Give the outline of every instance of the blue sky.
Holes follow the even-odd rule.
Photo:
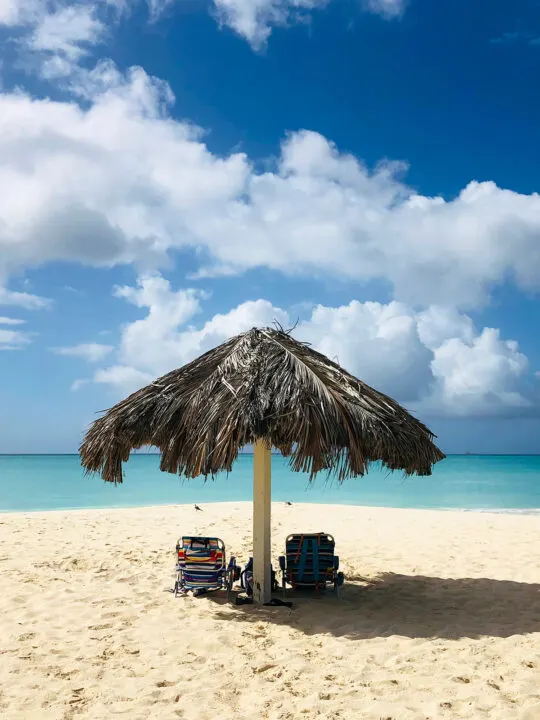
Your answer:
[[[537,1],[393,0],[339,1],[235,0],[195,1],[96,0],[92,2],[12,0],[0,5],[1,71],[0,126],[0,452],[75,452],[83,430],[96,413],[146,382],[254,324],[300,321],[296,332],[374,386],[395,396],[429,424],[447,452],[540,452],[540,344],[538,340],[540,269],[540,201],[538,189],[540,102],[535,91],[540,79],[540,5]]]

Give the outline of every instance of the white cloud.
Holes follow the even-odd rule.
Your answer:
[[[113,385],[125,394],[132,392],[143,386],[149,384],[155,377],[148,373],[143,372],[129,366],[116,365],[108,368],[99,370],[95,373],[93,378],[94,382]],[[78,380],[79,388],[82,381]]]
[[[369,11],[387,18],[393,18],[401,16],[404,12],[407,0],[365,0],[364,4]]]
[[[305,131],[291,134],[284,143],[274,172],[257,172],[243,152],[221,157],[212,154],[202,141],[200,130],[169,117],[170,90],[138,69],[124,78],[109,64],[100,66],[86,88],[91,100],[83,109],[74,102],[37,101],[24,94],[0,94],[0,226],[0,277],[14,270],[55,260],[74,261],[97,266],[134,262],[141,268],[154,269],[164,264],[171,248],[196,247],[207,260],[202,273],[238,273],[261,265],[291,275],[300,273],[363,280],[382,278],[390,282],[396,299],[417,306],[436,304],[466,308],[488,299],[492,287],[511,278],[520,288],[537,289],[540,285],[540,197],[501,189],[491,182],[471,182],[454,200],[415,195],[402,180],[404,166],[387,162],[370,171],[355,158],[341,153],[320,134]]]
[[[164,258],[169,246],[191,242],[188,216],[208,211],[209,206],[222,207],[229,197],[242,189],[248,169],[244,156],[236,155],[224,160],[213,156],[198,139],[198,131],[164,117],[161,105],[168,99],[163,84],[152,81],[140,70],[133,70],[129,80],[109,89],[85,111],[75,104],[35,100],[23,94],[0,94],[0,184],[3,190],[0,200],[0,277],[14,269],[61,259],[105,266],[134,261],[152,266]]]
[[[370,384],[420,412],[450,416],[493,415],[506,414],[532,407],[539,399],[530,384],[527,359],[514,341],[501,340],[498,330],[486,328],[478,332],[470,318],[451,309],[432,306],[423,312],[416,312],[402,303],[392,302],[387,304],[353,301],[339,308],[316,306],[294,331],[296,338],[306,341]],[[163,277],[142,278],[137,287],[123,288],[118,295],[147,310],[145,317],[123,327],[118,353],[119,363],[95,372],[94,381],[111,385],[120,393],[131,392],[174,368],[181,366],[232,336],[255,326],[271,325],[275,320],[285,326],[292,324],[288,312],[263,299],[243,303],[226,313],[216,315],[198,328],[188,323],[200,308],[199,297],[191,290],[173,290]]]
[[[70,388],[72,392],[76,392],[84,386],[89,384],[90,380],[86,378],[86,379],[82,378],[84,379],[77,379],[73,381]]]
[[[67,347],[56,347],[50,348],[51,352],[59,355],[80,358],[92,363],[102,361],[105,357],[111,353],[114,348],[113,346],[94,343],[86,343]]]
[[[33,65],[47,79],[66,77],[73,73],[79,60],[94,46],[102,42],[107,34],[107,26],[117,22],[121,17],[129,15],[133,9],[142,4],[142,0],[30,0],[0,0],[0,25],[27,30],[20,39],[27,50],[36,53]],[[308,20],[313,11],[325,7],[331,0],[211,0],[211,11],[220,24],[227,26],[250,43],[255,50],[264,46],[274,28],[286,26]],[[362,0],[362,8],[388,19],[400,16],[404,10],[406,0]],[[157,21],[166,10],[179,3],[178,0],[146,0],[150,21]]]
[[[259,49],[265,45],[275,27],[285,27],[296,23],[308,21],[313,11],[324,8],[332,0],[212,0],[218,22],[228,27],[247,40],[254,49]],[[386,19],[398,17],[404,12],[406,0],[362,0],[362,7],[369,12],[380,15]],[[148,0],[154,16],[159,14],[162,10],[174,4],[175,0]]]
[[[519,350],[517,342],[501,340],[499,330],[485,327],[480,334],[467,342],[460,338],[450,338],[434,351],[434,359],[431,365],[433,374],[439,383],[440,403],[456,414],[465,416],[474,413],[482,412],[489,415],[502,407],[521,409],[531,407],[533,401],[524,396],[521,390],[521,382],[528,370],[528,360]]]
[[[427,310],[417,313],[417,319],[418,333],[421,341],[426,347],[432,350],[438,347],[449,338],[455,338],[467,343],[473,342],[476,332],[473,321],[466,315],[459,313],[455,309],[446,307],[431,306]]]
[[[29,333],[13,330],[9,330],[0,328],[0,351],[5,350],[15,350],[20,349],[27,345],[31,342],[31,337]]]
[[[147,0],[149,12],[151,19],[155,20],[167,10],[170,6],[174,5],[177,0]]]
[[[104,24],[95,17],[96,5],[73,5],[62,7],[43,17],[42,21],[36,28],[30,40],[31,47],[35,50],[61,54],[70,59],[79,59],[84,52],[81,45],[86,43],[91,44],[95,43],[100,39],[104,29]]]
[[[385,304],[353,301],[349,305],[337,308],[316,307],[309,320],[299,326],[296,335],[309,341],[328,356],[336,355],[342,365],[370,384],[421,411],[455,416],[492,415],[532,406],[536,397],[528,397],[528,362],[515,341],[501,340],[499,331],[487,327],[478,333],[470,317],[458,314],[455,310],[433,306],[422,312],[415,312],[400,303]]]
[[[122,363],[131,359],[135,353],[138,357],[137,368],[145,370],[164,371],[176,363],[180,353],[185,352],[185,348],[181,348],[176,327],[183,325],[200,310],[199,301],[200,293],[193,290],[183,290],[172,292],[167,281],[157,276],[141,278],[138,288],[124,287],[116,289],[116,296],[124,298],[139,307],[150,309],[147,316],[128,325],[123,330],[119,356]]]
[[[374,302],[361,303],[353,300],[349,305],[335,308],[320,306],[315,307],[310,318],[297,328],[295,336],[309,342],[319,350],[367,382],[404,402],[417,401],[429,391],[432,378],[428,368],[433,354],[420,340],[416,316],[402,304],[393,301],[387,305]]]
[[[0,283],[0,306],[18,306],[28,310],[35,310],[51,308],[53,304],[52,300],[25,292],[11,291],[4,287]],[[0,248],[2,247],[1,218],[0,216]],[[0,280],[2,276],[1,258],[0,260]]]
[[[25,320],[10,317],[0,316],[0,351],[3,350],[15,350],[20,349],[27,345],[31,342],[31,334],[23,331],[17,330],[7,329],[1,326],[17,326],[25,324]]]
[[[0,0],[0,25],[4,25],[10,27],[31,23],[36,21],[41,15],[40,9],[44,7],[44,0]]]
[[[314,9],[324,7],[329,0],[213,0],[218,20],[232,29],[238,34],[243,37],[256,49],[263,47],[275,26],[283,26],[303,19]]]
[[[40,66],[40,74],[49,79],[63,77],[70,75],[79,62],[88,52],[89,48],[101,42],[106,32],[106,26],[97,16],[98,6],[94,4],[85,5],[76,4],[58,8],[52,12],[44,14],[30,36],[26,40],[27,47],[31,52],[36,53]]]
[[[0,325],[17,325],[24,324],[25,320],[6,317],[0,316]]]
[[[123,328],[118,356],[122,367],[133,366],[153,378],[185,363],[210,349],[224,338],[250,328],[254,325],[288,318],[286,314],[265,301],[248,302],[241,305],[233,311],[224,315],[217,315],[197,330],[185,325],[201,310],[200,301],[205,296],[201,293],[192,289],[173,291],[168,281],[159,276],[142,277],[136,288],[130,287],[117,288],[115,294],[148,311],[144,318],[128,324]],[[114,369],[114,377],[120,371]]]
[[[19,54],[19,62],[27,70],[33,71],[47,80],[65,78],[80,70],[79,63],[83,58],[91,54],[94,48],[105,40],[109,34],[109,30],[131,6],[137,4],[134,0],[54,0],[0,0],[0,26],[5,25],[13,30]]]

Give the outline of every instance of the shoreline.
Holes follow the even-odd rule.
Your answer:
[[[347,509],[354,508],[365,510],[383,511],[424,512],[468,514],[476,514],[481,515],[492,514],[497,515],[540,516],[540,508],[487,508],[445,507],[409,507],[382,505],[365,505],[349,503],[321,502],[293,502],[291,506],[309,506],[315,508],[326,507]],[[0,509],[0,516],[27,515],[33,516],[42,514],[59,513],[101,512],[112,511],[134,510],[185,509],[193,507],[193,503],[159,503],[157,504],[133,505],[108,505],[91,507],[85,506],[28,509],[22,510]],[[228,500],[226,501],[200,502],[206,507],[226,506],[233,505],[252,505],[252,500]],[[286,505],[286,501],[272,501],[272,507]]]
[[[319,476],[311,484],[307,473],[293,473],[286,459],[276,455],[272,464],[272,500],[285,502],[362,507],[376,507],[531,515],[540,514],[540,457],[450,457],[435,467],[433,477],[405,478],[402,473],[390,473],[375,466],[363,477],[340,484],[335,477]],[[126,467],[125,484],[115,487],[96,476],[86,477],[80,466],[78,456],[0,456],[0,513],[67,511],[94,509],[120,509],[214,502],[252,501],[252,455],[241,456],[229,476],[220,476],[213,481],[200,478],[192,480],[159,471],[159,456],[137,455]]]

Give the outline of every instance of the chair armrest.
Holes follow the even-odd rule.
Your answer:
[[[339,556],[334,556],[333,561],[333,569],[337,571],[339,567]]]

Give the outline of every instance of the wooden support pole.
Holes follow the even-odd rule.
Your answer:
[[[257,440],[254,445],[254,475],[253,498],[253,597],[254,603],[262,604],[271,600],[272,593],[271,582],[271,448],[264,440]]]

